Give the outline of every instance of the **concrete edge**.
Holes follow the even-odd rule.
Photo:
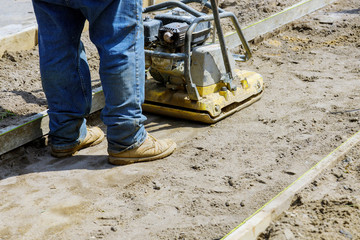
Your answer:
[[[19,124],[15,126],[10,126],[6,128],[0,130],[0,155],[10,151],[19,147],[25,144],[43,136],[49,133],[49,117],[46,109],[45,111],[29,117],[24,120]],[[93,104],[91,109],[90,114],[102,109],[105,103],[105,99],[101,87],[100,87],[93,90],[92,97]]]
[[[356,145],[360,143],[360,131],[359,131],[320,161],[304,174],[258,210],[242,223],[225,236],[222,240],[245,240],[256,239],[261,232],[262,234],[271,223],[274,220],[286,210],[289,209],[295,194],[311,183],[318,176],[325,170],[330,168],[340,160]]]
[[[1,38],[0,39],[0,57],[6,51],[20,51],[27,50],[31,49],[38,44],[37,32],[38,32],[37,28],[37,24],[27,28],[17,33]]]
[[[337,0],[302,0],[302,1],[275,14],[269,17],[250,25],[243,28],[242,30],[245,37],[248,41],[252,40],[260,36],[273,31],[278,28],[294,21],[304,16],[328,5],[336,1]],[[240,38],[238,36],[236,32],[226,35],[226,44],[228,48],[234,48],[241,44]]]

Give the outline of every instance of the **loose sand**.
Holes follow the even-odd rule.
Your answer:
[[[75,157],[60,160],[50,157],[45,137],[0,157],[0,239],[219,239],[259,208],[353,134],[359,130],[360,48],[359,42],[360,30],[359,5],[357,0],[340,1],[292,24],[281,33],[251,46],[254,51],[254,56],[251,61],[238,67],[259,72],[263,75],[266,85],[266,91],[260,101],[212,126],[158,116],[148,115],[147,130],[157,137],[172,137],[178,144],[178,150],[166,160],[116,167],[107,163],[106,143],[80,151]],[[299,203],[286,213],[287,218],[279,220],[262,237],[280,239],[282,235],[330,239],[327,234],[334,228],[333,239],[358,238],[359,215],[358,202],[354,200],[358,196],[357,187],[359,183],[359,153],[355,148],[348,158],[299,195]],[[46,109],[46,101],[40,87],[36,48],[31,51],[4,54],[0,61],[0,107],[24,116]],[[250,1],[226,0],[221,6],[236,12],[237,16],[247,16],[250,22],[281,10],[283,1],[259,1],[258,6]],[[2,127],[16,122],[16,115],[0,121]],[[91,124],[104,128],[96,113],[90,120]],[[97,56],[88,47],[89,63],[96,62]],[[328,207],[342,207],[347,208],[330,211]],[[312,233],[307,233],[308,224],[312,224]]]

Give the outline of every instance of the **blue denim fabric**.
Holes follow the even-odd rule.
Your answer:
[[[90,38],[97,48],[100,56],[100,76],[105,98],[105,106],[101,114],[101,119],[107,126],[108,152],[116,153],[136,147],[142,144],[146,137],[146,132],[143,124],[146,119],[142,112],[141,106],[144,101],[144,86],[145,76],[142,16],[142,0],[33,0],[33,5],[38,24],[39,36],[40,69],[41,73],[43,88],[48,101],[50,122],[50,134],[53,147],[57,149],[66,149],[77,145],[86,135],[86,122],[84,118],[89,114],[91,106],[91,77],[83,45],[80,40],[81,34],[86,18],[89,22]]]

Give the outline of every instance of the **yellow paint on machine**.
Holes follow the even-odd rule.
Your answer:
[[[227,86],[222,82],[210,86],[202,87],[197,87],[200,95],[201,99],[197,101],[191,100],[186,92],[182,90],[175,91],[162,86],[154,80],[150,79],[146,84],[145,95],[145,102],[143,106],[144,111],[158,114],[208,123],[214,123],[234,113],[260,99],[264,89],[263,79],[261,75],[255,72],[235,70],[238,78],[237,87],[236,91],[222,90],[222,87]]]

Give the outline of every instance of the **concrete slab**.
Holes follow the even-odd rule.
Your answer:
[[[33,9],[31,0],[7,0],[5,1],[1,1],[0,16],[0,38],[3,38],[9,35],[15,34],[24,30],[25,29],[36,25],[36,21]]]

